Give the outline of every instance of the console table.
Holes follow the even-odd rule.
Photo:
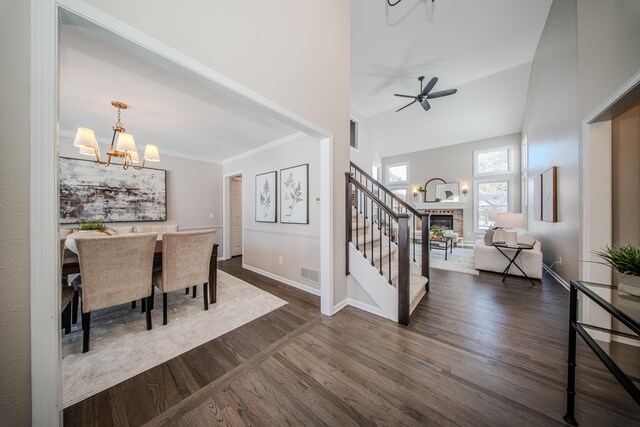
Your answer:
[[[619,292],[617,288],[601,284],[578,281],[570,281],[570,311],[568,345],[567,404],[564,420],[570,424],[577,426],[579,422],[575,419],[576,341],[576,333],[580,335],[586,343],[640,407],[640,391],[633,381],[615,362],[607,353],[593,338],[588,331],[597,331],[609,333],[615,335],[621,335],[634,340],[640,340],[640,297],[634,296]],[[579,294],[588,299],[593,301],[612,316],[630,329],[634,335],[619,332],[587,324],[578,320],[578,298]],[[599,289],[611,291],[614,303],[606,301],[595,292]]]

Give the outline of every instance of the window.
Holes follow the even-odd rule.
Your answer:
[[[407,191],[406,189],[395,189],[390,191],[392,192],[392,193],[401,199],[401,200],[406,201],[406,197]]]
[[[381,181],[381,175],[380,177],[381,171],[381,167],[379,164],[373,163],[372,162],[372,167],[371,174],[372,178],[378,181]]]
[[[480,232],[488,229],[490,225],[493,221],[490,217],[491,214],[501,212],[505,213],[511,211],[511,193],[512,179],[504,180],[477,180],[475,183],[476,231]]]
[[[480,233],[488,229],[493,221],[492,214],[513,211],[514,177],[514,167],[513,150],[512,146],[506,146],[474,151],[474,229],[476,233]]]
[[[511,147],[502,147],[490,149],[474,151],[474,177],[504,174],[509,174],[513,173],[513,157]]]
[[[350,147],[356,149],[358,149],[358,124],[355,120],[350,120]]]
[[[401,164],[395,164],[387,166],[387,184],[399,184],[408,182],[408,163],[403,163]]]

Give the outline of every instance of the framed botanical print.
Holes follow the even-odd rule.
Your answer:
[[[257,175],[256,174],[255,199],[255,222],[261,222],[273,223],[277,222],[277,172],[273,171]]]
[[[300,224],[309,224],[309,204],[308,195],[309,191],[308,174],[308,163],[280,170],[281,179],[280,190],[280,206],[281,214],[280,219],[281,223]]]

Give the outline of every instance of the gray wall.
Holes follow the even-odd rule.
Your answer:
[[[565,279],[578,278],[580,207],[580,173],[578,119],[577,111],[578,97],[577,69],[578,65],[577,50],[576,0],[561,0],[553,3],[533,61],[522,133],[527,135],[529,152],[529,172],[530,189],[532,179],[552,166],[558,166],[558,223],[552,223],[533,220],[533,192],[529,191],[529,230],[536,234],[541,243],[545,264],[550,265],[561,256],[564,263],[553,268]]]
[[[242,193],[243,225],[243,263],[247,265],[312,288],[320,290],[320,284],[301,278],[301,266],[320,271],[320,204],[315,201],[320,195],[320,144],[317,139],[304,135],[299,138],[268,150],[225,164],[222,171],[226,175],[242,171],[243,176]],[[281,169],[306,163],[309,165],[309,224],[282,224],[282,209],[280,185],[282,181]],[[277,223],[255,222],[255,175],[276,170],[277,172]],[[283,258],[283,263],[279,264],[279,257]]]
[[[520,155],[521,133],[512,134],[433,149],[420,151],[396,156],[387,157],[383,158],[383,182],[386,182],[386,166],[390,164],[409,162],[409,183],[406,187],[408,202],[413,203],[422,200],[420,193],[415,200],[412,194],[414,188],[424,185],[429,179],[438,177],[443,179],[447,182],[460,182],[460,201],[466,203],[463,216],[464,234],[464,239],[473,242],[479,237],[474,233],[473,198],[473,172],[474,150],[479,150],[507,146],[511,146],[513,150],[514,166],[514,192],[513,199],[515,212],[520,212],[521,201],[520,190]],[[468,186],[468,196],[463,196],[462,191],[463,184]]]
[[[28,425],[31,413],[30,396],[30,378],[29,241],[29,209],[30,79],[30,1],[3,1],[0,6],[0,53],[3,59],[0,75],[0,98],[3,104],[0,110],[0,144],[2,151],[0,158],[0,267],[0,335],[2,342],[0,349],[0,425]]]
[[[640,3],[636,0],[621,0],[613,2],[603,2],[596,0],[554,0],[536,52],[532,68],[522,133],[528,135],[529,155],[529,180],[553,165],[558,166],[558,223],[531,222],[530,227],[542,241],[545,264],[550,264],[562,256],[564,264],[555,266],[554,270],[566,280],[579,277],[579,250],[582,192],[589,192],[588,188],[580,189],[582,120],[640,70]]]

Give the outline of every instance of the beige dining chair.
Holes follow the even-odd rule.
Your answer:
[[[206,230],[204,231],[196,231],[169,233],[163,234],[163,242],[162,269],[153,273],[153,283],[163,294],[163,324],[167,325],[167,292],[184,289],[193,286],[195,295],[195,289],[197,285],[203,284],[204,310],[208,310],[208,289],[210,262],[214,243],[217,230]]]
[[[142,233],[100,237],[93,236],[87,237],[80,237],[76,239],[82,284],[81,306],[82,310],[83,345],[83,353],[89,351],[90,324],[91,312],[140,299],[147,301],[146,320],[148,330],[152,329],[150,304],[152,292],[152,273],[154,253],[157,237],[157,233]]]
[[[67,285],[66,281],[62,277],[62,267],[64,263],[66,237],[60,237],[60,258],[61,262],[60,264],[61,268],[60,273],[60,283],[62,284],[61,295],[61,303],[60,307],[61,313],[61,323],[66,335],[71,332],[72,311],[74,292],[73,287]]]
[[[161,237],[162,237],[164,233],[173,232],[179,232],[179,224],[168,224],[166,225],[139,225],[134,228],[134,231],[138,233],[155,232]]]

